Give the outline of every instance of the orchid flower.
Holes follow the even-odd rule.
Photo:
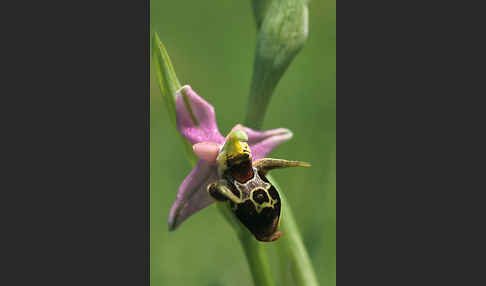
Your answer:
[[[255,162],[270,162],[261,160],[275,148],[292,137],[291,130],[281,128],[264,131],[257,131],[238,124],[231,131],[225,139],[220,133],[216,121],[214,108],[197,94],[190,86],[186,85],[176,92],[176,122],[178,131],[193,145],[193,149],[199,160],[193,169],[179,187],[176,200],[171,209],[169,216],[169,229],[174,230],[185,220],[198,211],[212,204],[215,200],[207,191],[209,185],[217,181],[222,176],[221,161],[219,165],[217,158],[222,157],[223,151],[227,151],[235,146],[246,146],[242,141],[246,141],[249,146],[249,156]],[[274,164],[271,168],[296,166],[306,166],[293,161],[278,160],[282,166]],[[278,239],[279,234],[268,239]],[[278,159],[268,159],[274,162]],[[268,238],[260,238],[264,240]]]

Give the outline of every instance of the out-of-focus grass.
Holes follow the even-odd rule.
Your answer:
[[[311,162],[313,167],[278,170],[271,173],[286,192],[321,285],[335,285],[335,220],[335,163],[336,121],[335,48],[336,44],[335,23],[335,0],[311,1],[309,8],[310,24],[308,42],[296,58],[278,85],[267,112],[264,129],[286,127],[294,131],[294,139],[280,146],[272,153],[272,157],[306,161]],[[151,91],[150,146],[151,157],[150,170],[151,285],[252,285],[251,277],[243,252],[234,232],[213,205],[190,218],[177,231],[169,233],[167,229],[167,220],[169,209],[175,198],[178,186],[190,171],[190,167],[171,123],[155,82],[152,77]],[[151,32],[157,31],[168,50],[181,84],[188,84],[215,107],[220,130],[224,135],[236,124],[244,119],[252,70],[256,31],[250,1],[171,1],[151,0]],[[271,242],[264,246],[268,250],[274,274],[278,274],[278,257]]]

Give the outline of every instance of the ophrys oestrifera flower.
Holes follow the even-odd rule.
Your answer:
[[[193,145],[194,152],[200,159],[194,168],[179,187],[177,198],[171,209],[169,216],[169,229],[174,231],[183,221],[196,212],[216,201],[229,204],[231,210],[242,224],[260,241],[272,241],[279,238],[281,234],[278,230],[281,205],[280,197],[275,187],[264,176],[272,169],[299,166],[310,166],[302,162],[265,158],[274,148],[292,137],[292,133],[287,129],[282,128],[265,131],[256,131],[241,125],[236,125],[225,139],[220,133],[215,120],[214,108],[195,93],[190,86],[185,85],[176,95],[176,117],[178,131]]]

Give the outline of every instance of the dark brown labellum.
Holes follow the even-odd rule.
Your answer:
[[[277,230],[280,217],[281,207],[281,201],[277,191],[274,186],[269,183],[265,183],[266,178],[259,178],[263,175],[257,175],[255,171],[255,183],[261,182],[263,184],[247,191],[247,197],[243,202],[235,204],[235,208],[231,208],[235,215],[256,238],[261,241],[271,241],[279,237],[275,237]],[[238,188],[238,183],[235,187]]]

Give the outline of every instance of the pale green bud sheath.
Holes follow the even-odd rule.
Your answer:
[[[271,97],[276,86],[289,65],[303,46],[306,41],[308,33],[308,9],[306,0],[275,0],[271,1],[265,0],[260,1],[253,0],[253,7],[258,29],[258,34],[254,62],[254,66],[251,84],[246,123],[249,127],[256,129],[260,129],[263,122],[264,115]]]

